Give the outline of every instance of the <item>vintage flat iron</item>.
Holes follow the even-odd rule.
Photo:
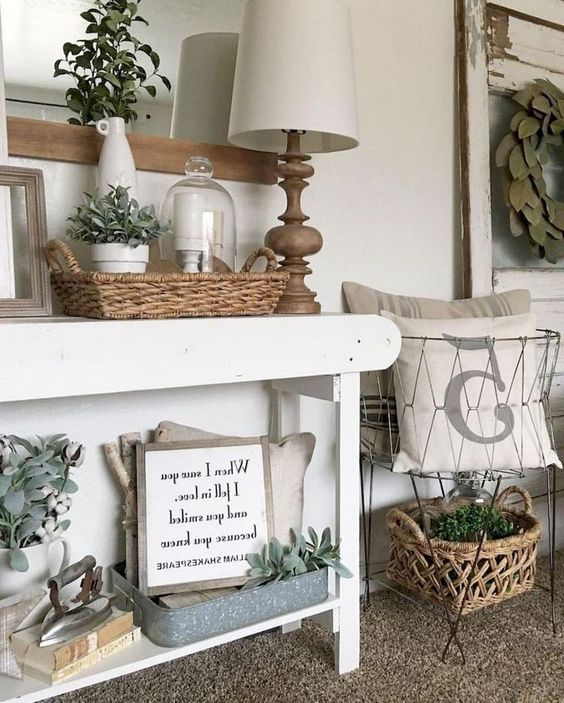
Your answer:
[[[49,579],[47,583],[52,608],[45,617],[40,636],[39,646],[46,646],[63,642],[89,632],[107,619],[112,612],[110,598],[100,594],[102,583],[101,573],[102,567],[96,567],[96,559],[92,556],[88,555],[76,563],[71,565],[64,569],[56,576]],[[84,574],[79,595],[60,603],[60,592],[63,587],[77,579]]]

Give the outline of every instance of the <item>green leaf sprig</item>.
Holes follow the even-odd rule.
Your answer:
[[[0,435],[0,547],[10,549],[10,566],[19,571],[28,571],[28,560],[22,548],[56,539],[71,525],[66,515],[72,503],[70,495],[78,490],[78,486],[69,476],[71,468],[76,468],[83,463],[85,451],[83,445],[70,441],[66,435],[58,434],[29,440],[13,435]]]
[[[143,89],[151,98],[155,98],[157,90],[151,81],[157,77],[170,92],[171,82],[159,72],[160,57],[149,44],[143,42],[132,34],[132,26],[136,23],[149,24],[138,12],[139,0],[94,0],[92,8],[82,12],[80,16],[87,22],[86,37],[75,42],[66,42],[63,46],[64,59],[58,59],[54,65],[54,76],[70,76],[76,84],[66,91],[66,100],[68,108],[80,117],[68,119],[70,124],[89,125],[105,117],[121,117],[127,123],[138,118],[134,108]]]
[[[453,542],[478,541],[485,528],[487,539],[497,539],[516,534],[516,529],[513,523],[504,517],[497,509],[487,506],[477,504],[463,505],[453,512],[441,514],[432,528],[432,537]]]
[[[496,151],[496,166],[506,169],[505,197],[510,210],[509,220],[511,232],[516,237],[526,235],[531,250],[535,256],[555,264],[563,250],[559,243],[564,237],[564,203],[550,196],[544,176],[543,168],[550,160],[549,148],[563,146],[564,120],[564,93],[548,79],[539,79],[514,94],[513,99],[521,108],[513,117],[510,124],[511,131],[501,141]]]
[[[250,553],[246,555],[247,560],[251,567],[250,580],[244,585],[243,589],[252,588],[267,583],[290,579],[288,578],[327,567],[332,568],[342,577],[349,578],[353,576],[350,570],[340,561],[339,546],[332,545],[331,531],[328,527],[324,529],[320,538],[313,528],[309,526],[308,531],[309,541],[302,535],[291,529],[292,544],[283,546],[277,538],[272,538],[269,543],[264,546],[262,552]]]
[[[122,186],[111,187],[109,193],[105,195],[84,193],[84,205],[77,207],[75,213],[67,218],[71,224],[66,233],[73,239],[86,242],[90,244],[123,243],[135,247],[145,244],[169,231],[169,224],[160,224],[153,205],[140,207],[137,200],[130,198],[128,189]]]

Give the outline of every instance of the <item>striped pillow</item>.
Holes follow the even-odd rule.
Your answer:
[[[394,313],[402,317],[433,319],[485,317],[499,317],[522,314],[530,312],[530,294],[528,290],[520,289],[477,298],[450,301],[390,294],[353,282],[343,282],[343,291],[351,314],[380,314],[384,311]],[[397,452],[397,420],[395,414],[395,397],[391,369],[382,371],[373,371],[361,374],[361,451],[364,456],[370,457],[377,456],[389,458]],[[389,410],[390,415],[388,419],[383,417]]]
[[[437,319],[479,317],[498,317],[525,313],[530,311],[530,294],[528,290],[520,289],[482,297],[468,299],[449,301],[428,298],[404,296],[387,293],[353,282],[343,282],[343,289],[350,312],[357,314],[379,314],[383,311],[390,312],[403,317],[414,318]]]

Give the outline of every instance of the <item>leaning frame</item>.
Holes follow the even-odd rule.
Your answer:
[[[547,78],[564,88],[564,26],[491,3],[486,0],[456,0],[457,20],[458,103],[463,242],[463,291],[465,297],[491,294],[493,285],[490,153],[488,96],[490,92],[506,93],[515,91],[537,78]]]
[[[20,186],[25,188],[25,197],[27,240],[27,249],[29,258],[30,292],[29,297],[21,298],[0,298],[0,317],[21,317],[44,316],[51,314],[51,302],[48,270],[44,252],[47,239],[43,174],[41,170],[28,168],[0,165],[0,186]],[[0,193],[0,204],[5,201]],[[5,199],[9,203],[9,192]]]

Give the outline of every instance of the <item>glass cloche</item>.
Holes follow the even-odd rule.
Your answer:
[[[487,507],[492,505],[493,496],[484,488],[479,479],[464,474],[465,481],[455,481],[455,485],[445,496],[443,500],[444,509],[448,512],[456,510],[459,506],[475,504]]]
[[[235,214],[233,201],[227,190],[213,180],[213,165],[209,159],[199,156],[193,156],[186,163],[185,172],[187,177],[174,185],[169,189],[161,210],[161,220],[171,222],[171,232],[161,239],[161,253],[162,257],[179,265],[185,273],[236,271],[236,231]]]

